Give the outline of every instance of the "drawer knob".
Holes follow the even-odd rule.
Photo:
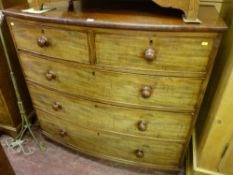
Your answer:
[[[149,62],[153,61],[156,57],[156,51],[154,49],[150,48],[149,48],[145,50],[144,55],[144,59]]]
[[[56,79],[56,75],[53,71],[49,70],[45,75],[48,81],[49,80],[50,81]]]
[[[59,111],[58,110],[62,109],[62,107],[61,103],[57,102],[54,102],[52,106],[52,107],[55,111]]]
[[[138,129],[141,131],[146,131],[147,129],[147,123],[144,121],[139,121],[138,124]]]
[[[135,151],[136,157],[139,158],[143,158],[144,156],[144,151],[139,149]]]
[[[47,47],[49,45],[49,41],[48,41],[47,37],[43,36],[40,36],[37,41],[38,46],[42,48],[45,47]]]
[[[67,136],[67,132],[63,129],[62,128],[59,132],[59,134],[62,138],[63,137]]]
[[[141,96],[144,98],[149,98],[152,94],[152,87],[150,86],[144,86],[141,90]]]

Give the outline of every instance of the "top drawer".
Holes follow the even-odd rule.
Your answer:
[[[171,33],[167,32],[130,32],[126,33],[120,32],[116,32],[115,34],[105,33],[97,33],[95,38],[96,46],[96,50],[97,64],[119,68],[137,69],[141,70],[156,71],[164,71],[187,72],[206,72],[206,69],[211,51],[213,46],[214,38],[217,36],[214,34],[209,34],[185,33],[181,33],[175,32]]]
[[[40,23],[30,22],[11,18],[7,21],[10,23],[12,34],[14,39],[16,43],[17,48],[37,53],[42,55],[68,60],[74,61],[82,63],[89,63],[89,59],[87,33],[81,31],[67,30],[57,28],[53,28],[48,26],[42,25]]]

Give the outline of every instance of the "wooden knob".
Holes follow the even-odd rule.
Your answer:
[[[155,60],[156,56],[156,51],[154,49],[150,48],[146,50],[145,50],[144,54],[144,58],[145,60],[150,62],[151,61]]]
[[[40,36],[37,41],[38,46],[42,48],[45,47],[47,47],[49,45],[49,41],[48,41],[47,37],[43,36]]]
[[[65,137],[67,134],[67,132],[63,129],[62,128],[59,132],[59,134],[61,137]]]
[[[56,79],[56,75],[53,71],[49,70],[45,75],[45,77],[48,78],[46,79],[50,81]]]
[[[147,123],[144,121],[139,121],[138,124],[138,129],[141,131],[146,131],[147,129]]]
[[[56,111],[60,110],[61,108],[62,110],[62,105],[58,102],[54,102],[52,106],[52,108]]]
[[[143,158],[144,156],[144,151],[139,149],[135,151],[136,157],[139,158]]]
[[[152,87],[150,86],[144,86],[141,90],[141,96],[144,98],[149,98],[152,94]]]

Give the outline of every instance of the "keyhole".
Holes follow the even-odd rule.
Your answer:
[[[150,40],[149,43],[151,47],[153,44],[153,40]]]
[[[44,29],[41,29],[41,33],[44,34],[45,33]]]
[[[95,76],[95,72],[92,72],[92,75]]]

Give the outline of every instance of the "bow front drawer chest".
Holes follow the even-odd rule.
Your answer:
[[[199,18],[203,24],[185,24],[182,20],[179,13],[168,10],[168,13],[154,10],[147,3],[133,6],[125,4],[120,7],[111,3],[110,7],[101,8],[99,4],[88,6],[77,2],[74,11],[67,11],[68,5],[64,2],[54,3],[56,10],[41,14],[28,14],[20,11],[28,6],[21,6],[10,9],[4,11],[18,54],[27,84],[43,133],[51,139],[87,154],[128,164],[170,170],[179,170],[182,164],[186,148],[197,116],[199,111],[221,38],[222,32],[226,30],[226,26],[213,7],[200,7],[200,13]]]

